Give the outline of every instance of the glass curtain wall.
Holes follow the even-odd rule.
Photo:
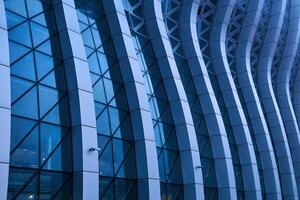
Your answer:
[[[71,141],[68,98],[63,61],[61,57],[60,46],[53,9],[50,1],[26,0],[4,0],[8,27],[10,62],[11,68],[11,102],[12,110],[10,164],[8,192],[8,199],[57,199],[66,200],[72,198],[72,148]]]

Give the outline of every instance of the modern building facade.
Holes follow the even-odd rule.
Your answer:
[[[163,200],[189,200],[244,199],[249,200],[300,199],[300,0],[0,0],[0,200],[98,200],[132,200],[136,199]]]

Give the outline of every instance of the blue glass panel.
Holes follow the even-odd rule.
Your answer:
[[[63,129],[59,126],[49,125],[51,124],[42,123],[41,125],[40,123],[41,139],[41,155],[40,160],[41,158],[41,163],[43,163],[57,146],[58,144],[67,132],[67,131]]]
[[[110,122],[107,107],[99,116],[97,119],[97,132],[104,135],[108,135],[112,134],[110,132]]]
[[[42,53],[40,53],[36,51],[35,54],[35,59],[37,71],[37,75],[39,80],[43,77],[53,69],[56,63],[55,64],[55,59],[52,58],[52,57]]]
[[[14,12],[7,11],[6,14],[7,19],[7,23],[8,29],[10,29],[15,26],[21,23],[27,19],[19,15],[12,13]]]
[[[10,30],[9,35],[9,39],[26,46],[29,47],[31,47],[31,38],[29,22],[25,22],[22,24],[17,26]]]
[[[17,146],[16,145],[20,143],[21,141],[25,136],[27,134],[31,131],[33,127],[36,123],[34,120],[24,119],[26,118],[14,117],[13,115],[11,121],[12,119],[11,125],[12,123],[11,130],[12,128],[11,132],[13,136],[11,139],[11,149],[13,149]]]
[[[10,53],[10,62],[13,63],[19,58],[24,55],[30,51],[30,49],[24,46],[18,45],[17,43],[10,41],[9,40],[9,45],[10,51],[14,52],[15,53]]]
[[[103,148],[103,149],[100,155],[99,156],[99,162],[100,176],[112,176],[114,175],[113,164],[113,155],[112,144],[112,140],[108,141],[107,142]],[[101,146],[100,147],[101,149],[102,143],[101,139],[106,140],[108,139],[101,136],[98,136],[98,140],[99,140]]]
[[[50,34],[50,30],[36,23],[31,22],[31,27],[33,43],[34,47],[38,46],[40,44],[45,41],[49,38],[51,33]]]
[[[68,172],[72,172],[72,157],[70,156],[72,151],[71,150],[71,139],[70,134],[69,134],[64,137],[60,139],[62,139],[59,144],[44,162],[40,164],[43,166],[43,169],[59,171]]]
[[[27,0],[27,4],[29,17],[31,17],[40,13],[43,12],[44,8],[43,10],[43,5],[42,1],[36,0]],[[45,4],[44,5],[45,7]]]
[[[15,77],[11,77],[11,101],[14,102],[23,95],[27,92],[33,87],[34,83],[26,80]]]
[[[25,17],[27,17],[27,9],[26,11],[25,1],[23,0],[6,0],[5,3],[5,8],[16,13]]]
[[[39,100],[40,112],[40,116],[42,117],[50,111],[59,100],[61,97],[61,96],[60,92],[54,89],[48,87],[42,86],[40,84],[39,89]]]
[[[17,194],[25,185],[27,183],[31,180],[34,175],[34,172],[32,171],[27,170],[17,169],[10,168],[9,179],[9,183],[10,187],[8,189],[8,199],[10,200],[14,198]],[[34,192],[31,192],[27,190],[27,198],[24,198],[27,199],[31,196],[29,195],[33,195],[35,194],[35,190],[32,191]]]
[[[39,165],[39,139],[38,141],[39,135],[39,130],[37,125],[27,136],[26,136],[11,155],[10,160],[11,165],[18,166],[20,166],[32,168],[37,168]]]
[[[100,181],[99,194],[100,198],[98,199],[114,199],[114,182],[112,178],[102,177],[100,177]]]
[[[69,122],[68,97],[66,91],[65,76],[63,63],[61,59],[59,39],[56,30],[55,15],[54,17],[51,1],[25,0],[4,0],[7,15],[10,53],[12,97],[12,108],[10,173],[8,191],[10,199],[70,199],[72,187],[71,175],[72,167],[71,137],[68,130]],[[56,178],[59,174],[67,178],[62,179],[60,186]],[[51,125],[41,123],[42,121],[51,123]],[[52,171],[59,171],[62,173],[54,174]],[[47,176],[44,173],[46,168]],[[27,179],[22,180],[22,176]]]
[[[12,110],[12,114],[13,114],[30,118],[34,119],[38,119],[38,108],[37,91],[37,87],[35,86],[29,91],[20,99],[13,105]]]
[[[27,55],[20,59],[15,63],[11,66],[11,74],[24,78],[30,80],[34,81],[36,80],[35,69],[33,53],[32,53],[27,54]]]

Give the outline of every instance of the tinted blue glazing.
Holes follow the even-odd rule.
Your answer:
[[[6,0],[5,5],[8,26],[11,72],[11,91],[12,97],[11,101],[12,111],[11,134],[10,168],[8,194],[8,199],[70,199],[72,194],[72,157],[71,138],[69,120],[69,113],[68,96],[66,88],[65,73],[60,51],[60,45],[57,33],[55,19],[50,1],[26,0]]]
[[[125,0],[123,1],[127,18],[131,31],[132,38],[135,46],[136,53],[140,66],[144,81],[149,102],[156,142],[161,186],[161,193],[162,199],[182,199],[183,197],[182,178],[180,160],[177,141],[173,119],[160,72],[156,60],[152,45],[147,33],[143,19],[143,4],[141,0]]]
[[[198,11],[197,28],[198,37],[200,46],[202,53],[203,58],[207,68],[212,85],[222,116],[225,127],[226,130],[231,152],[234,170],[237,193],[238,199],[244,199],[244,192],[242,176],[241,166],[239,158],[239,152],[237,151],[237,147],[229,117],[222,94],[212,63],[211,58],[209,40],[210,42],[210,37],[211,25],[212,25],[218,3],[220,1],[214,0],[205,0],[200,2],[200,6]]]
[[[199,149],[203,175],[205,198],[210,200],[214,199],[218,199],[217,185],[214,160],[212,152],[210,140],[205,120],[203,114],[202,110],[193,80],[189,68],[185,54],[182,47],[182,43],[180,39],[180,32],[179,28],[180,16],[180,9],[182,4],[182,0],[162,0],[162,9],[164,16],[164,20],[167,32],[173,51],[175,59],[178,69],[187,97],[191,110],[193,121],[195,128]]]
[[[101,149],[99,153],[99,167],[100,195],[99,199],[137,199],[135,152],[130,117],[128,109],[127,101],[122,78],[120,72],[120,67],[115,52],[107,22],[102,5],[101,1],[97,0],[75,0],[76,8],[81,32],[88,61],[93,90],[97,126],[98,142],[98,147]]]

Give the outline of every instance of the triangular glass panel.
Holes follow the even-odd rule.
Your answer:
[[[8,199],[14,199],[14,198],[21,190],[25,185],[25,184],[29,182],[30,180],[34,175],[34,171],[15,168],[14,169],[13,167],[9,169],[9,180],[8,185],[9,183],[8,192]]]
[[[11,129],[11,145],[10,149],[14,149],[16,146],[24,137],[33,127],[36,123],[36,121],[23,118],[12,116]]]
[[[106,146],[104,148],[101,153],[99,157],[99,172],[100,176],[112,176],[114,175],[113,170],[113,162],[112,145],[112,141],[110,140]]]
[[[129,147],[124,147],[124,145],[118,147],[118,149],[115,148],[114,150],[115,154],[115,170],[117,170],[117,172],[115,172],[117,177],[120,177],[134,179],[136,178],[136,170],[135,157],[135,153],[134,148],[132,143],[124,143],[124,140],[123,143],[124,144]],[[123,159],[120,164],[118,161],[117,163],[116,154],[120,151],[118,150],[123,149],[124,153],[123,158],[120,156],[119,155],[119,159]],[[128,150],[126,149],[129,148]],[[128,152],[125,152],[126,151]]]
[[[38,110],[37,91],[37,87],[35,86],[29,91],[20,99],[12,105],[12,113],[16,115],[27,117],[34,119],[38,119]]]
[[[171,164],[173,165],[170,165],[167,174],[168,172],[168,182],[179,184],[183,183],[182,182],[181,168],[180,164],[181,166],[180,159],[177,151],[176,153],[176,157],[174,161],[175,162]],[[170,155],[170,150],[168,153],[169,157]]]
[[[124,159],[130,149],[130,147],[131,143],[129,142],[114,138],[113,140],[113,144],[114,160],[114,165],[115,173],[116,173]]]
[[[116,187],[116,199],[136,199],[136,191],[133,191],[136,189],[135,184],[135,182],[130,180],[122,179],[117,179],[115,183],[116,184],[115,189]],[[131,194],[132,193],[134,194]]]
[[[91,31],[91,28],[87,29],[83,32],[82,33],[83,40],[84,44],[85,45],[91,48],[95,48],[93,39]]]
[[[97,54],[101,70],[102,74],[104,74],[108,69],[109,68],[107,59],[105,55],[101,53],[97,52]]]
[[[30,31],[29,22],[24,22],[23,24],[17,25],[19,26],[12,28],[14,29],[9,30],[9,39],[16,42],[28,47],[30,47],[32,46],[31,42],[31,38]]]
[[[14,13],[7,10],[6,13],[7,23],[8,29],[10,29],[15,26],[21,23],[27,19],[19,15],[15,14]]]
[[[65,80],[65,75],[63,66],[60,65],[57,67],[45,77],[40,81],[41,84],[55,88],[57,88],[59,90],[65,91],[67,90]]]
[[[42,162],[43,168],[44,169],[61,171],[70,172],[72,171],[72,164],[71,149],[72,148],[71,144],[71,140],[69,135],[65,137],[64,138],[57,148],[51,153],[50,157],[47,158],[43,164]]]
[[[100,199],[115,199],[114,196],[114,183],[113,178],[101,177],[100,176],[99,184],[100,186],[99,191],[100,195]]]
[[[18,166],[33,168],[38,168],[39,162],[39,130],[37,125],[24,140],[11,155],[10,157],[10,161],[11,165]]]
[[[167,181],[166,172],[165,166],[164,155],[164,150],[160,148],[157,148],[157,152],[158,158],[159,169],[160,181],[165,182]]]
[[[96,120],[97,128],[97,133],[110,136],[111,135],[110,126],[109,127],[110,122],[108,114],[108,110],[106,107],[105,109]]]
[[[57,58],[61,58],[60,45],[59,40],[57,36],[54,36],[49,39],[41,44],[41,45],[37,47],[37,50],[49,55]]]
[[[31,27],[33,42],[34,47],[36,47],[40,44],[45,41],[49,38],[50,38],[51,34],[50,30],[46,28],[45,27],[33,22],[31,22]]]
[[[58,90],[47,87],[40,85],[39,86],[39,100],[40,112],[40,116],[42,117],[57,103],[60,99],[62,95]]]
[[[29,17],[31,17],[40,13],[44,11],[43,5],[42,1],[36,0],[29,0],[31,1],[27,1],[27,8],[29,15]]]
[[[64,98],[60,100],[58,104],[56,104],[54,108],[52,108],[50,112],[42,119],[45,122],[47,122],[62,125],[69,126],[70,122],[69,107],[69,101],[66,95]]]
[[[52,70],[58,62],[52,57],[42,53],[40,53],[36,51],[35,54],[36,64],[38,80],[39,80]]]
[[[91,81],[92,83],[92,87],[100,78],[100,76],[96,74],[92,73],[90,73]]]
[[[41,148],[40,162],[42,163],[47,159],[49,155],[54,149],[62,139],[68,132],[68,130],[63,128],[59,126],[52,125],[44,123],[42,123],[40,124],[40,128],[41,140],[40,138],[41,146],[40,150]]]
[[[11,66],[11,74],[27,79],[34,81],[36,80],[35,69],[33,53],[32,52],[26,55],[26,56],[22,58],[12,65]]]
[[[38,199],[38,174],[36,174],[34,178],[28,183],[27,184],[25,188],[24,187],[22,191],[18,191],[20,192],[16,198],[13,199],[17,200],[21,200],[30,199],[35,200],[33,199]]]
[[[133,138],[132,134],[132,130],[130,118],[128,114],[127,113],[125,119],[123,119],[121,124],[113,133],[114,135],[112,136],[119,138],[125,139],[128,140],[132,140]]]
[[[42,172],[40,176],[40,186],[39,199],[52,199],[61,188],[66,181],[68,181],[68,175],[60,173]],[[69,196],[69,194],[65,194],[65,196]]]
[[[107,102],[110,102],[114,96],[115,94],[115,92],[117,92],[119,88],[119,84],[108,79],[104,78],[102,79],[104,84],[106,97]]]
[[[5,9],[7,9],[16,13],[25,17],[27,17],[27,12],[25,2],[25,0],[19,0],[16,4],[16,1],[5,1]]]
[[[23,46],[11,41],[9,41],[9,51],[11,52],[10,55],[10,63],[13,63],[18,59],[30,51],[30,48],[28,48],[24,46]]]
[[[113,133],[120,125],[120,124],[124,117],[124,113],[122,116],[122,111],[119,110],[115,108],[111,107],[109,107],[109,111],[110,119],[111,129]]]
[[[27,81],[14,76],[11,76],[11,101],[14,105],[14,103],[18,98],[29,90],[34,84],[34,82]]]
[[[46,20],[46,13],[48,12],[43,12],[38,15],[32,18],[31,17],[31,21],[36,22],[36,23],[44,26],[50,29],[53,25],[50,23],[51,21],[52,20],[48,17]],[[51,22],[53,23],[54,23],[56,22]]]
[[[72,180],[72,174],[63,174],[64,178],[64,182],[60,188],[58,192],[56,192],[54,197],[52,197],[53,200],[70,199],[72,199],[72,191],[73,187]]]
[[[89,55],[88,60],[89,68],[90,72],[92,72],[96,74],[101,75],[100,66],[98,62],[96,50],[95,52]]]
[[[104,82],[100,79],[93,87],[94,100],[98,102],[104,103],[104,104],[108,103],[106,101],[104,88],[103,83]]]

